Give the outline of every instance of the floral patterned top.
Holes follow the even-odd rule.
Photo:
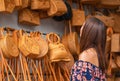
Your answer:
[[[84,61],[80,60],[76,62],[75,62],[74,66],[72,68],[71,73],[71,77],[70,81],[106,81],[105,73],[103,73],[101,69],[98,67],[89,62]]]

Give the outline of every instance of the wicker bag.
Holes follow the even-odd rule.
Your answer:
[[[38,41],[38,43],[40,47],[40,54],[35,58],[38,59],[44,57],[48,52],[48,45],[47,41],[42,38],[42,34],[39,32],[33,32],[33,36],[35,39],[37,43]]]
[[[0,46],[3,52],[4,57],[9,58],[13,58],[18,56],[19,54],[18,48],[16,44],[14,43],[14,39],[12,34],[8,33],[4,35],[3,33],[5,33],[3,28],[0,28],[1,37],[0,38],[1,38],[0,41]]]
[[[44,19],[49,17],[47,13],[47,11],[42,11],[42,9],[39,13],[39,15],[40,19]]]
[[[76,5],[78,6],[78,9],[74,9],[72,10],[73,14],[72,21],[72,26],[82,26],[82,25],[85,21],[85,12],[82,10],[81,10],[79,6],[80,6],[78,2]]]
[[[33,11],[29,9],[23,9],[19,11],[19,17],[18,21],[20,24],[24,24],[33,26],[37,26],[41,24],[40,23],[39,13],[35,11]]]
[[[30,4],[31,0],[22,0],[22,8],[26,8],[30,6]]]
[[[47,40],[49,42],[49,55],[51,62],[58,62],[58,61],[70,61],[70,58],[66,56],[68,56],[67,50],[65,49],[64,45],[62,43],[60,43],[60,41],[59,41],[60,38],[59,37],[57,34],[54,34],[54,33],[50,33],[47,35]],[[53,36],[53,37],[52,37]],[[53,38],[53,39],[52,38]],[[51,40],[52,39],[52,40]],[[58,40],[57,40],[58,39]]]
[[[50,0],[50,9],[48,11],[48,15],[51,16],[55,15],[58,16],[65,14],[67,12],[67,8],[65,4],[62,0]]]
[[[12,13],[14,11],[15,5],[13,0],[0,0],[0,12],[7,13]]]
[[[114,27],[115,23],[115,21],[114,17],[110,16],[106,16],[104,15],[100,12],[95,12],[95,16],[93,16],[99,19],[104,22],[105,25],[109,27]]]
[[[81,3],[84,4],[96,4],[101,1],[99,0],[81,0]]]
[[[71,23],[69,21],[69,26],[70,32],[68,36],[68,47],[70,51],[73,55],[78,55],[80,52],[80,48],[78,40],[78,36],[76,32],[72,32],[72,30]]]
[[[111,46],[111,52],[120,52],[120,34],[114,34],[112,35]]]
[[[118,13],[111,13],[112,17],[114,17],[115,21],[115,25],[113,27],[113,31],[116,33],[120,33],[120,22],[119,24],[120,18],[120,14]]]
[[[16,9],[20,9],[22,6],[22,1],[24,0],[14,0],[15,6]]]
[[[48,10],[50,7],[50,1],[48,0],[31,0],[31,9],[36,10]]]
[[[23,30],[20,30],[19,32],[20,36],[19,41],[19,48],[23,55],[25,56],[29,56],[30,58],[34,58],[38,56],[40,53],[40,49],[39,45],[35,40],[35,39],[31,37],[24,33],[23,34]]]

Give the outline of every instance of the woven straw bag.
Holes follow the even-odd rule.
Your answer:
[[[36,10],[48,10],[50,7],[50,0],[31,0],[31,9]]]
[[[14,0],[15,6],[16,9],[20,9],[22,6],[22,1],[24,0]]]
[[[47,13],[47,11],[42,11],[42,9],[39,13],[39,15],[40,19],[44,19],[49,17]]]
[[[48,15],[51,16],[55,15],[58,16],[65,14],[67,12],[67,8],[65,4],[62,0],[50,0],[50,9],[48,11]]]
[[[120,52],[120,34],[114,34],[112,35],[111,46],[111,52]]]
[[[75,8],[73,9],[72,10],[73,15],[72,20],[72,26],[82,26],[82,25],[85,21],[85,12],[78,6],[80,6],[78,1],[76,4],[78,8],[76,10]]]
[[[20,24],[24,24],[33,26],[37,26],[41,24],[40,23],[39,13],[35,11],[33,11],[29,9],[23,9],[19,11],[19,15],[18,19],[19,17],[18,21]]]
[[[101,1],[99,0],[81,0],[81,3],[84,4],[96,4]]]
[[[27,35],[28,34],[23,33],[23,30],[20,30],[19,32],[20,36],[19,41],[19,48],[22,53],[24,56],[29,56],[27,57],[33,58],[37,57],[40,53],[40,49],[39,44],[34,40],[36,39],[32,37]]]
[[[72,31],[71,27],[72,29],[71,24],[69,21],[69,26],[70,32],[68,36],[68,47],[70,51],[73,55],[78,55],[80,52],[80,48],[78,40],[78,36],[76,32],[72,32]]]
[[[54,33],[50,32],[52,33],[50,33],[46,36],[47,40],[49,43],[48,47],[49,45],[49,55],[51,62],[65,61],[70,61],[70,58],[66,56],[68,56],[67,50],[66,50],[64,45],[61,43],[60,44],[60,39],[58,35]],[[51,39],[52,39],[52,40],[51,41]]]
[[[42,34],[39,32],[34,32],[33,35],[34,38],[35,36],[36,43],[37,41],[40,47],[40,54],[35,58],[38,59],[44,57],[48,52],[48,45],[47,41],[42,38]]]
[[[12,13],[14,11],[15,5],[13,0],[0,0],[0,12],[7,13]]]
[[[16,44],[15,46],[14,39],[13,35],[9,34],[11,33],[8,33],[4,35],[3,32],[4,34],[4,29],[2,28],[0,28],[1,37],[0,42],[0,46],[3,52],[4,57],[9,58],[13,58],[18,56],[19,54],[18,48]]]
[[[115,23],[115,21],[114,17],[110,16],[106,16],[104,15],[100,12],[95,12],[95,16],[93,16],[99,19],[103,22],[104,22],[105,25],[109,27],[114,27]]]
[[[111,13],[111,16],[114,17],[115,23],[115,25],[113,27],[113,31],[116,33],[120,33],[120,22],[119,24],[120,18],[120,14],[118,13]]]
[[[22,8],[26,8],[30,6],[31,2],[31,0],[22,0]]]

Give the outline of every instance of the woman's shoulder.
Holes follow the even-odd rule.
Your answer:
[[[95,50],[96,49],[91,48],[89,49],[88,49],[82,52],[79,56],[79,60],[90,62],[92,64],[97,66],[98,68],[99,65],[97,53]]]

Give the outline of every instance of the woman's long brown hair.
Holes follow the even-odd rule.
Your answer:
[[[87,19],[85,23],[83,28],[81,37],[80,38],[80,53],[81,53],[86,50],[90,48],[95,48],[98,56],[99,64],[99,66],[104,72],[107,67],[106,65],[107,65],[105,57],[105,51],[106,37],[106,28],[103,22],[96,18],[92,17],[88,19]]]

